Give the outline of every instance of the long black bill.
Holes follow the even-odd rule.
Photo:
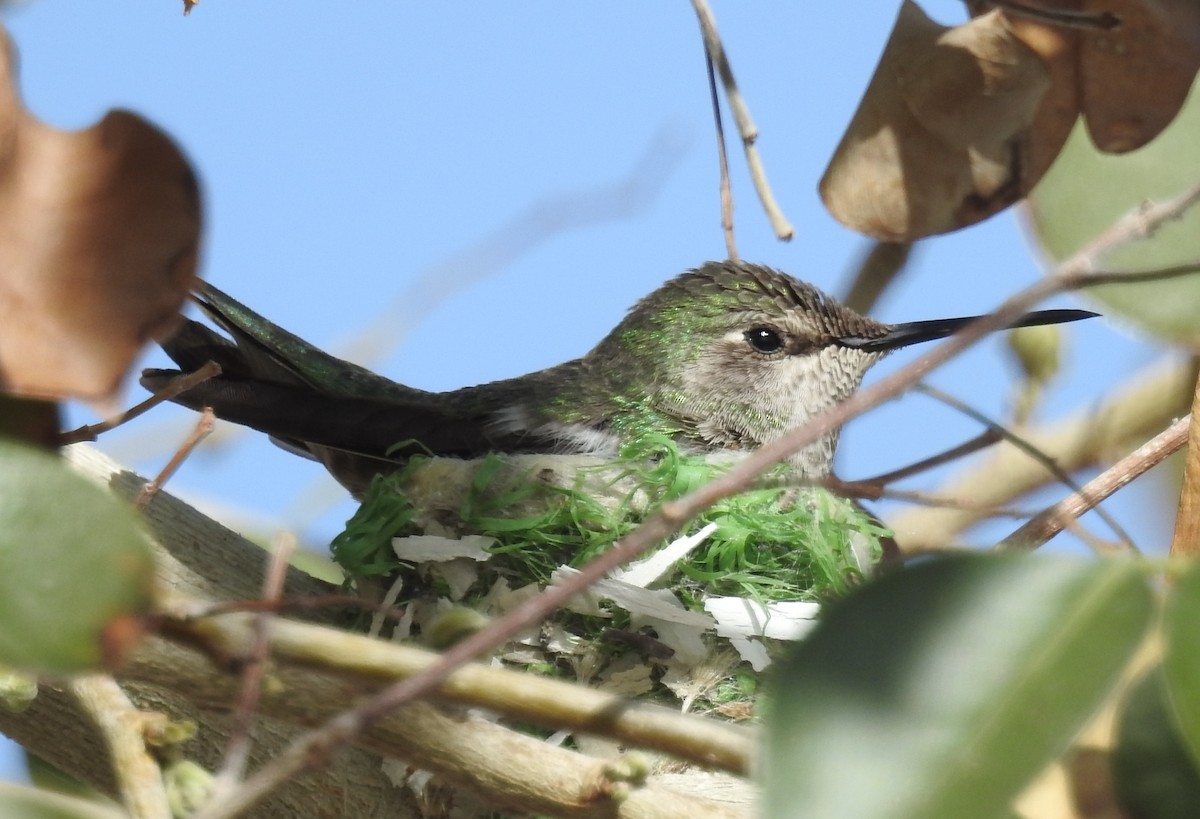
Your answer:
[[[885,352],[918,343],[947,337],[980,318],[980,316],[910,322],[892,326],[885,334],[872,338],[861,336],[847,336],[838,339],[837,343],[845,347],[872,352]],[[1009,325],[1005,329],[1065,323],[1096,317],[1100,314],[1084,310],[1064,309],[1030,312]]]

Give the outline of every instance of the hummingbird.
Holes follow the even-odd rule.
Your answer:
[[[415,453],[470,459],[490,453],[581,453],[613,458],[623,442],[648,433],[667,434],[687,453],[728,454],[746,453],[800,425],[853,394],[869,368],[895,349],[948,336],[978,316],[887,325],[859,314],[806,283],[770,267],[738,261],[716,261],[678,275],[635,304],[620,323],[585,356],[526,375],[446,392],[430,392],[403,385],[326,353],[277,326],[209,284],[198,286],[194,301],[230,338],[192,319],[161,345],[181,370],[145,369],[140,382],[154,392],[212,360],[222,366],[221,374],[182,393],[172,400],[197,410],[209,405],[217,417],[265,432],[284,448],[321,462],[342,485],[360,499],[374,475],[398,468]],[[832,431],[792,455],[788,463],[797,479],[822,479],[830,473],[840,430]],[[1096,316],[1088,311],[1059,309],[1027,313],[1009,327],[1063,323]]]

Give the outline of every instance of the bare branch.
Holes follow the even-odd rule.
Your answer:
[[[990,5],[1001,8],[1011,14],[1034,19],[1057,26],[1088,31],[1109,31],[1119,27],[1121,23],[1120,18],[1114,13],[1107,11],[1094,12],[1069,9],[1057,9],[1031,5],[1015,0],[986,0]]]
[[[921,492],[890,489],[871,482],[861,481],[842,481],[838,479],[828,478],[821,484],[836,494],[870,500],[885,499],[895,500],[921,506],[969,511],[987,517],[1006,517],[1024,519],[1033,517],[1035,512],[956,497],[942,496]]]
[[[1067,472],[1103,463],[1133,447],[1129,443],[1144,441],[1187,410],[1196,376],[1190,364],[1172,360],[1111,391],[1101,402],[1090,402],[1067,416],[1044,425],[1019,428],[1020,435]],[[1045,467],[1009,442],[1004,442],[948,478],[931,492],[996,505],[1006,504],[1053,479]],[[983,517],[968,510],[913,509],[887,518],[904,553],[924,552],[953,541],[957,535]]]
[[[709,58],[719,73],[730,109],[738,126],[750,174],[761,204],[778,238],[786,241],[793,237],[794,229],[780,209],[773,196],[755,145],[758,132],[734,78],[732,70],[715,24],[715,19],[706,0],[691,0],[698,19]]]
[[[1041,465],[1061,483],[1077,493],[1083,492],[1081,486],[1051,457],[1035,445],[1007,427],[982,413],[951,395],[926,384],[917,384],[914,389],[936,399],[975,420],[994,432]],[[1126,549],[1137,552],[1137,548],[1130,537],[1114,518],[1098,506],[1095,511],[1119,539]]]
[[[734,260],[738,258],[734,234],[733,211],[733,204],[729,174],[729,170],[725,138],[712,56],[706,49],[705,59],[716,132],[720,179],[719,184],[722,224],[727,250],[727,258]]]
[[[76,701],[100,731],[107,744],[121,801],[132,819],[170,819],[171,813],[159,765],[147,750],[144,733],[145,715],[134,705],[112,677],[102,674],[89,674],[72,678],[67,685]]]
[[[154,479],[145,485],[135,502],[135,508],[143,510],[200,443],[214,430],[215,418],[211,407],[205,407],[188,438],[180,446],[167,464]]]
[[[99,435],[111,430],[143,414],[154,406],[171,400],[180,394],[220,374],[222,368],[215,362],[209,361],[193,372],[179,378],[154,394],[115,417],[93,425],[87,425],[61,434],[59,441],[60,446],[89,441],[96,441]]]
[[[1060,532],[1066,525],[1127,484],[1184,446],[1187,440],[1190,416],[1177,420],[1165,430],[1086,484],[1080,492],[1073,493],[1022,526],[996,545],[998,551],[1034,549]]]
[[[254,616],[254,633],[252,650],[243,662],[241,691],[231,724],[224,764],[212,782],[212,794],[219,794],[232,789],[242,778],[249,758],[250,744],[250,731],[264,680],[268,653],[270,646],[270,631],[275,615],[269,607]],[[263,582],[262,601],[267,604],[275,604],[280,600],[288,566],[296,546],[295,537],[282,532],[276,539]]]
[[[901,468],[860,480],[860,484],[883,486],[946,464],[988,447],[1004,439],[1003,435],[998,431],[989,427],[981,434],[959,445]]]

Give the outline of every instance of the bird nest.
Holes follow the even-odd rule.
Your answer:
[[[682,537],[659,545],[638,562],[604,579],[549,621],[517,637],[495,653],[492,661],[578,681],[626,695],[681,702],[683,707],[741,718],[749,715],[759,675],[783,645],[803,635],[813,623],[821,601],[843,594],[877,563],[885,530],[855,505],[818,488],[787,486],[783,470],[758,487],[716,503],[688,524]],[[332,545],[334,557],[360,589],[375,588],[402,611],[393,636],[443,647],[580,566],[628,532],[657,507],[714,478],[731,461],[681,454],[672,441],[657,436],[626,446],[615,461],[576,455],[496,455],[473,461],[415,457],[400,471],[375,478],[361,507]]]

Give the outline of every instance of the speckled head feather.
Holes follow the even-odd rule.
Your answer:
[[[802,315],[809,320],[811,332],[816,336],[833,339],[849,335],[876,337],[886,334],[888,327],[861,315],[837,302],[812,285],[768,267],[749,263],[722,261],[707,263],[699,268],[683,273],[643,300],[634,308],[635,312],[657,297],[668,297],[671,291],[678,290],[687,304],[696,307],[705,302],[709,315],[740,308],[761,313],[776,311],[781,315],[791,313]]]

